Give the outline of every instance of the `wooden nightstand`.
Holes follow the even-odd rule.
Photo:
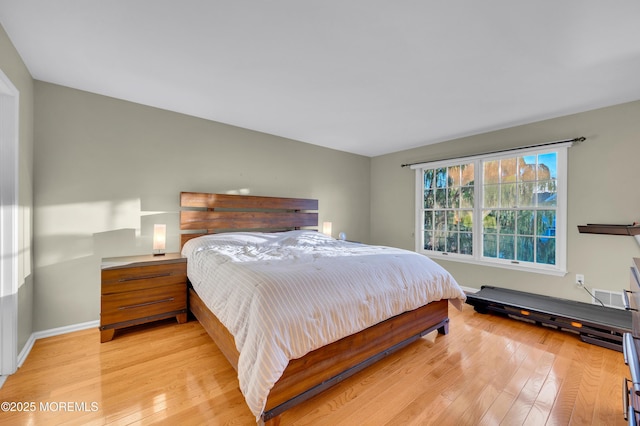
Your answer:
[[[100,323],[101,343],[113,339],[115,330],[121,328],[175,316],[179,324],[187,321],[187,291],[186,260],[180,253],[172,253],[161,256],[146,255],[108,258],[102,259],[101,272],[101,318]]]

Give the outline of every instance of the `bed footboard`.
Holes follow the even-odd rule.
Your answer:
[[[355,334],[313,351],[298,359],[291,360],[281,378],[276,382],[269,395],[262,418],[266,424],[275,425],[279,423],[279,415],[288,409],[316,395],[362,370],[372,364],[411,343],[433,330],[437,330],[442,334],[448,334],[448,300],[440,300],[391,318]],[[211,312],[193,289],[189,289],[189,308],[203,326],[233,367],[237,370],[238,355],[233,337]]]
[[[266,421],[274,417],[362,370],[368,366],[389,355],[436,329],[445,334],[448,329],[448,300],[441,300],[391,318],[357,333],[311,352],[299,359],[291,360],[282,376],[272,389],[268,398],[263,418]]]

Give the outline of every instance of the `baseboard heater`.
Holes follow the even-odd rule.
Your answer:
[[[624,333],[631,333],[632,329],[631,313],[628,311],[586,303],[496,287],[482,286],[479,292],[467,294],[467,303],[473,306],[477,312],[485,314],[490,312],[499,314],[538,325],[578,334],[582,341],[622,352],[622,342]]]

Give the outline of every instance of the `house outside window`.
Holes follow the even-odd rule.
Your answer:
[[[571,143],[541,148],[531,148],[421,164],[412,166],[416,171],[416,251],[435,258],[558,275],[566,274],[566,246],[567,150]]]

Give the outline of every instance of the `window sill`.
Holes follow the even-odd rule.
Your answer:
[[[493,267],[533,273],[563,277],[568,273],[566,270],[555,268],[554,269],[548,268],[528,266],[524,264],[514,264],[509,261],[499,262],[501,261],[490,262],[473,259],[454,254],[442,254],[430,252],[420,251],[418,253],[422,254],[434,260],[442,260],[488,267]]]

